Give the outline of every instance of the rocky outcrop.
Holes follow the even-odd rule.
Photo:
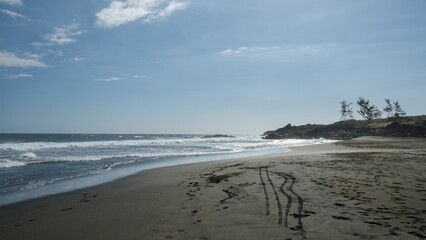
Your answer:
[[[307,139],[316,138],[339,139],[337,140],[355,138],[363,136],[381,136],[404,137],[426,137],[426,116],[421,116],[402,117],[394,118],[380,119],[369,121],[362,121],[354,120],[342,121],[327,125],[308,124],[299,126],[293,126],[289,124],[284,127],[272,131],[268,131],[263,134],[264,139],[277,139],[298,138]]]
[[[206,135],[202,137],[204,138],[233,138],[236,136],[228,135],[219,134],[216,134],[212,135]]]

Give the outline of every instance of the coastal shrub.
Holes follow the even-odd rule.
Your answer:
[[[383,108],[383,111],[387,113],[388,117],[388,118],[392,116],[394,114],[392,114],[394,109],[392,104],[390,100],[391,99],[385,99],[386,104],[387,104],[385,108]]]
[[[394,107],[394,117],[396,117],[405,116],[406,114],[407,113],[403,110],[402,109],[397,100],[396,102],[392,103],[394,104],[393,109]]]
[[[359,97],[359,99],[357,102],[360,108],[361,109],[357,111],[364,119],[368,120],[377,119],[381,117],[381,113],[374,104],[370,106],[369,100],[364,99],[363,97]]]
[[[352,119],[353,117],[353,112],[350,106],[352,105],[352,103],[348,103],[344,100],[340,102],[341,104],[341,111],[340,109],[341,116],[340,121],[345,120]]]

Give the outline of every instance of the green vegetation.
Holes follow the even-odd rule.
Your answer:
[[[345,120],[352,119],[353,117],[353,112],[350,106],[353,104],[351,103],[347,103],[344,99],[341,103],[341,111],[340,109],[341,116],[340,121]]]
[[[392,104],[391,103],[390,99],[385,99],[385,101],[387,105],[383,110],[384,111],[387,113],[388,117],[391,117],[392,116],[393,108]]]
[[[393,106],[394,112],[394,117],[396,117],[405,116],[406,114],[407,113],[403,110],[402,109],[397,100],[395,103],[394,101],[394,108]]]
[[[359,97],[357,104],[359,105],[360,109],[357,111],[363,119],[371,121],[373,119],[378,119],[382,117],[382,112],[374,105],[370,105],[370,102],[362,97]],[[382,110],[387,114],[388,118],[392,117],[396,117],[405,116],[406,112],[402,108],[398,101],[391,103],[391,99],[385,99],[386,105]],[[340,109],[341,116],[340,121],[345,120],[353,119],[352,111],[351,107],[352,103],[347,103],[345,99],[339,103],[341,103],[341,111]]]
[[[360,110],[357,111],[364,119],[369,120],[376,119],[381,117],[381,113],[374,104],[370,106],[369,100],[367,100],[362,97],[361,96],[357,102],[357,103],[360,107]]]

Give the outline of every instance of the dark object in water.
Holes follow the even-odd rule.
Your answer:
[[[213,134],[215,135],[206,135],[201,138],[235,138],[235,136],[229,135],[217,134]]]

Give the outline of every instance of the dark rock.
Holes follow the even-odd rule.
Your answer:
[[[379,119],[368,121],[362,121],[354,120],[342,121],[327,125],[309,124],[298,126],[293,126],[289,124],[282,128],[271,131],[268,131],[263,134],[264,139],[280,139],[297,138],[302,139],[323,138],[341,140],[345,140],[365,136],[378,136],[401,137],[426,137],[426,116],[421,116],[401,117],[395,118]]]
[[[229,135],[217,134],[213,134],[215,135],[206,135],[201,138],[235,138],[235,136]]]

